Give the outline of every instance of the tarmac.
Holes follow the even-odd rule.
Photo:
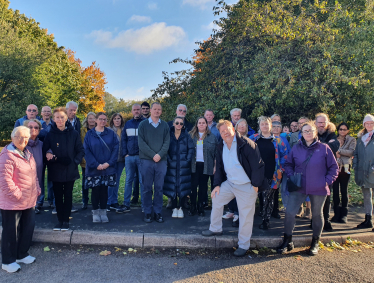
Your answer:
[[[205,210],[206,216],[188,216],[187,210],[183,219],[171,218],[172,211],[163,207],[164,223],[153,222],[148,224],[143,221],[143,214],[140,207],[132,207],[129,213],[118,214],[113,211],[108,212],[109,223],[92,223],[91,205],[87,209],[72,213],[70,223],[70,231],[63,232],[51,230],[57,223],[57,215],[52,215],[52,208],[44,207],[40,214],[36,214],[36,225],[33,237],[34,242],[80,245],[90,245],[113,246],[139,248],[183,248],[198,249],[205,248],[209,249],[232,248],[237,246],[237,240],[238,228],[232,227],[232,220],[223,220],[223,236],[203,237],[200,232],[209,228],[210,220],[210,210]],[[342,244],[348,237],[364,242],[374,241],[374,233],[369,229],[356,229],[357,224],[361,223],[364,218],[363,208],[354,208],[350,208],[347,224],[333,223],[333,232],[322,232],[321,241],[325,243],[333,240]],[[258,228],[262,221],[260,216],[255,215],[251,244],[251,248],[276,247],[282,240],[283,231],[284,213],[281,212],[281,219],[270,218],[270,229],[265,231]],[[309,227],[311,220],[298,218],[293,236],[295,247],[302,247],[310,245],[312,235],[312,231]],[[80,209],[79,203],[74,206]]]

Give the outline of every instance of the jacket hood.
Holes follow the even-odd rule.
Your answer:
[[[93,129],[88,130],[87,134],[89,134],[97,138],[99,138],[98,134],[96,132],[95,128],[91,128]],[[113,131],[111,128],[105,127],[104,126],[104,130],[101,134],[101,136],[103,136],[109,134],[110,132],[114,132]]]
[[[66,121],[65,125],[65,129],[62,131],[58,129],[56,123],[50,124],[51,126],[51,131],[59,133],[64,132],[73,131],[74,129],[70,122]]]
[[[40,142],[38,138],[37,138],[34,140],[29,139],[28,144],[28,146],[33,147],[37,146],[39,143]]]
[[[299,144],[305,148],[313,148],[317,146],[317,145],[321,143],[318,139],[318,137],[315,138],[315,139],[310,146],[307,146],[305,141],[304,137],[300,137],[302,138],[298,141]]]

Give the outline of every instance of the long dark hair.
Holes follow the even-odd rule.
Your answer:
[[[206,136],[211,133],[209,127],[208,128],[208,123],[206,118],[202,116],[200,116],[196,121],[196,122],[193,128],[189,133],[191,137],[192,138],[197,137],[195,138],[199,138],[198,123],[198,122],[200,119],[204,119],[207,125],[206,131],[205,132],[202,137],[202,140],[205,139]]]
[[[114,118],[116,118],[118,115],[121,119],[121,123],[120,128],[122,129],[124,126],[124,120],[123,116],[119,113],[116,113],[112,115],[109,122],[110,127],[113,127],[114,125],[114,120],[113,122]]]

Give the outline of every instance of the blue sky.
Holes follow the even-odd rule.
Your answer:
[[[52,0],[11,0],[10,8],[17,9],[26,16],[34,18],[42,28],[47,28],[49,33],[53,33],[59,46],[69,48],[76,52],[76,57],[80,58],[84,66],[89,66],[94,60],[105,73],[108,81],[107,90],[118,98],[129,99],[140,99],[151,96],[150,90],[155,88],[163,81],[162,71],[170,72],[183,69],[189,66],[182,64],[169,64],[170,61],[178,57],[183,59],[190,58],[193,54],[193,50],[197,48],[196,41],[201,41],[208,38],[212,32],[214,16],[212,10],[216,0],[160,0],[156,1],[138,0]],[[226,3],[234,3],[238,0],[230,0]]]

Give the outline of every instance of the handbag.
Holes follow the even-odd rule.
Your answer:
[[[287,184],[287,188],[289,192],[294,192],[300,190],[301,188],[302,173],[294,173],[294,174],[288,177]],[[303,163],[303,169],[305,169],[311,158],[314,153],[314,150]]]

